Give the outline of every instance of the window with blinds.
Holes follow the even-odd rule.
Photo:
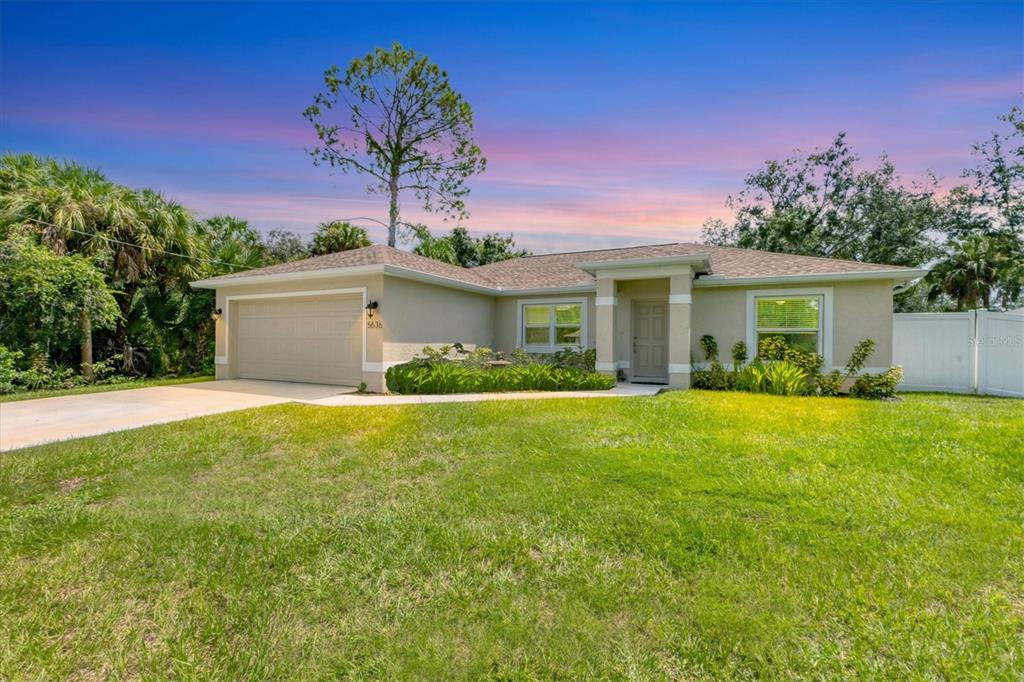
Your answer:
[[[821,353],[821,336],[822,296],[781,297],[766,297],[755,298],[757,336],[758,344],[765,337],[782,337],[790,347],[814,353]]]

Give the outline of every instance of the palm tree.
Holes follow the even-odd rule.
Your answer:
[[[365,229],[347,222],[338,220],[321,223],[312,238],[310,249],[312,255],[321,255],[355,249],[370,246],[371,242]]]
[[[116,191],[116,187],[99,173],[72,163],[61,163],[27,155],[5,155],[0,161],[0,223],[7,229],[20,225],[39,234],[41,242],[58,254],[78,252],[88,256],[102,266],[109,258],[109,243],[100,236],[114,222],[122,222],[134,219],[133,209],[126,197]],[[80,356],[82,373],[88,379],[92,379],[92,321],[83,310],[79,320],[82,339]]]
[[[985,309],[989,308],[991,296],[998,284],[1003,261],[1003,256],[994,239],[984,234],[974,234],[961,239],[951,241],[951,250],[947,257],[936,265],[928,275],[929,282],[928,301],[934,301],[945,295],[954,300],[959,310],[976,308],[980,302]]]
[[[0,226],[25,225],[40,234],[41,241],[57,253],[80,253],[89,257],[105,272],[108,283],[115,291],[121,313],[114,334],[115,344],[129,366],[132,362],[132,349],[127,340],[127,320],[136,294],[146,278],[153,276],[182,281],[200,276],[199,261],[204,255],[203,241],[196,232],[194,219],[188,210],[150,190],[137,191],[112,183],[99,172],[71,163],[63,163],[30,155],[6,155],[0,161]],[[83,374],[90,378],[92,361],[92,321],[83,315],[81,322],[83,340],[81,357]],[[181,254],[170,258],[167,253]]]

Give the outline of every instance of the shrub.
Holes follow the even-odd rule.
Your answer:
[[[710,362],[718,360],[718,344],[713,335],[705,335],[700,338],[699,342],[705,357],[705,360]]]
[[[903,370],[899,367],[890,367],[886,372],[879,374],[865,374],[857,377],[850,390],[850,395],[856,397],[867,399],[883,399],[895,397],[897,385],[903,380]]]
[[[739,341],[732,346],[731,353],[733,364],[734,372],[737,372],[743,368],[748,359],[748,351],[746,343],[743,341]]]
[[[584,390],[606,390],[615,387],[615,377],[583,371],[578,369],[537,363],[512,366],[490,370],[448,361],[436,363],[420,359],[389,368],[385,376],[388,389],[393,392],[404,394],[443,394],[477,392]]]
[[[770,336],[760,340],[758,347],[758,358],[765,362],[777,361],[781,361],[785,359],[785,354],[788,349],[788,345],[784,338],[779,336]]]
[[[715,360],[710,363],[709,369],[697,371],[692,374],[691,381],[692,387],[708,390],[732,390],[735,385],[735,376],[727,372],[721,362]]]
[[[846,375],[847,379],[859,373],[864,367],[875,346],[875,342],[870,339],[864,339],[855,346],[845,367]]]
[[[843,375],[837,370],[833,370],[827,374],[815,376],[815,387],[817,394],[822,396],[833,397],[838,395],[843,381]]]
[[[784,360],[776,362],[764,363],[759,360],[755,360],[744,368],[737,376],[735,384],[738,390],[753,392],[761,392],[779,395],[803,395],[808,393],[810,389],[807,374],[802,368],[795,364]]]
[[[578,349],[566,348],[558,351],[551,356],[551,362],[555,367],[564,368],[575,369],[586,372],[594,372],[596,368],[596,349]]]

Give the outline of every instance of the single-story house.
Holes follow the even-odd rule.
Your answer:
[[[193,282],[194,287],[216,289],[216,378],[243,378],[353,385],[365,382],[370,391],[385,391],[384,374],[389,367],[410,360],[425,347],[459,342],[507,353],[517,348],[544,354],[568,347],[596,348],[598,371],[609,373],[623,372],[627,380],[688,388],[693,363],[703,359],[699,341],[704,334],[714,335],[727,362],[732,344],[744,340],[752,354],[761,335],[783,335],[796,346],[818,351],[825,359],[825,369],[843,366],[857,341],[868,337],[878,343],[868,364],[879,370],[892,364],[893,288],[923,275],[926,271],[893,266],[683,243],[521,257],[474,268],[462,268],[382,245],[341,252]]]

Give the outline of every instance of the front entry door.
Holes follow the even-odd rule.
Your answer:
[[[668,302],[663,300],[633,300],[632,305],[633,316],[632,329],[633,336],[632,375],[634,380],[667,381],[668,369]]]

